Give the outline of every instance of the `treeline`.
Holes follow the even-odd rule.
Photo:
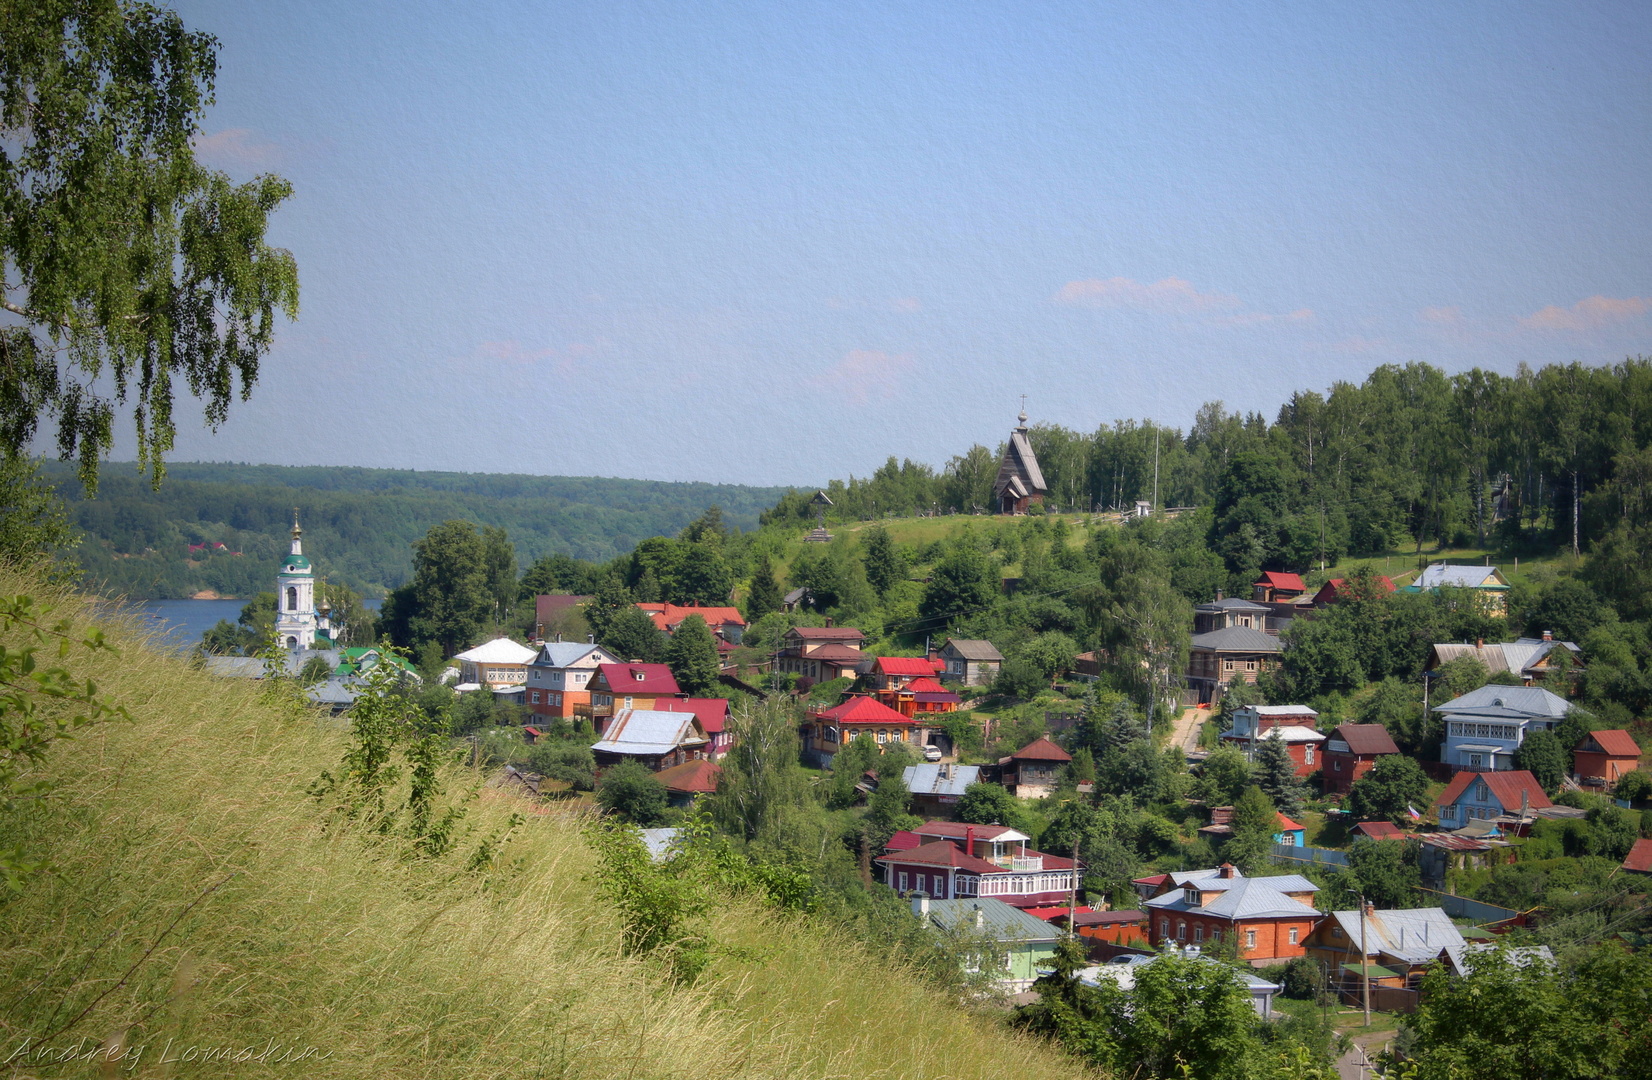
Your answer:
[[[1261,414],[1239,415],[1216,400],[1200,407],[1187,431],[1150,422],[1119,421],[1086,434],[1051,425],[1034,425],[1028,433],[1050,490],[1047,506],[1065,510],[1129,509],[1137,500],[1155,500],[1159,507],[1214,507],[1210,544],[1239,577],[1264,569],[1295,570],[1383,552],[1402,544],[1491,545],[1511,551],[1639,542],[1643,551],[1652,506],[1652,362],[1638,357],[1613,366],[1558,365],[1506,375],[1477,369],[1452,376],[1424,363],[1377,368],[1362,383],[1336,382],[1327,393],[1300,390],[1283,403],[1271,425]],[[1001,451],[977,445],[940,468],[892,458],[869,477],[833,481],[826,490],[841,521],[936,511],[966,513],[989,507]],[[763,516],[765,522],[804,523],[813,516],[806,495],[793,492]]]
[[[287,551],[294,506],[300,510],[307,549],[322,559],[331,578],[366,595],[380,595],[410,580],[413,543],[440,522],[459,518],[508,531],[519,557],[529,563],[554,553],[603,562],[628,552],[647,538],[674,533],[715,503],[734,527],[752,528],[760,511],[779,497],[784,489],[612,479],[424,472],[373,469],[199,464],[174,464],[158,492],[118,463],[105,467],[96,500],[84,499],[69,466],[49,461],[42,470],[69,503],[71,523],[87,537],[73,555],[102,592],[149,598],[186,597],[207,588],[229,596],[249,596],[269,588],[279,560]]]

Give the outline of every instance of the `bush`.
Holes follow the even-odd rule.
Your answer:
[[[596,796],[598,803],[611,812],[620,814],[644,828],[662,825],[668,818],[668,793],[662,782],[643,765],[629,760],[608,768],[596,786]]]

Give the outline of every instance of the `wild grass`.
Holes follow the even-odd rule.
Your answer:
[[[346,743],[342,724],[267,698],[258,684],[218,679],[144,643],[136,627],[109,625],[120,656],[72,654],[66,662],[131,711],[133,721],[103,724],[54,749],[46,766],[59,787],[12,825],[34,853],[48,857],[52,868],[0,909],[0,1060],[16,1076],[595,1077],[981,1077],[1077,1074],[1070,1059],[943,999],[904,969],[870,956],[832,927],[727,904],[714,917],[717,958],[696,987],[671,987],[649,962],[620,954],[618,925],[589,880],[582,811],[535,808],[485,788],[470,805],[467,836],[450,855],[426,860],[329,817],[307,790],[323,769],[336,769]],[[481,839],[504,828],[515,812],[526,816],[488,872],[466,864]],[[0,592],[44,594],[43,584],[0,569]],[[87,614],[86,601],[56,593],[60,611]],[[457,769],[449,782],[456,792],[471,778]]]

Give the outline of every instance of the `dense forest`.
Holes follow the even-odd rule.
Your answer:
[[[177,598],[208,589],[226,596],[249,596],[269,588],[281,555],[285,554],[294,507],[299,508],[309,550],[324,556],[330,578],[368,596],[381,595],[406,581],[412,572],[412,543],[441,521],[461,519],[506,529],[525,564],[552,552],[600,562],[627,552],[647,537],[674,533],[712,504],[720,505],[731,525],[750,528],[785,489],[582,477],[545,477],[349,468],[173,463],[159,491],[120,462],[106,465],[96,499],[85,499],[70,466],[48,461],[43,470],[70,505],[70,522],[86,535],[74,557],[102,592],[145,598]]]

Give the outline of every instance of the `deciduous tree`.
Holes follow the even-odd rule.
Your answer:
[[[665,659],[673,673],[681,690],[693,697],[715,696],[720,686],[718,679],[720,664],[716,640],[701,615],[690,615],[680,623],[665,647]]]

